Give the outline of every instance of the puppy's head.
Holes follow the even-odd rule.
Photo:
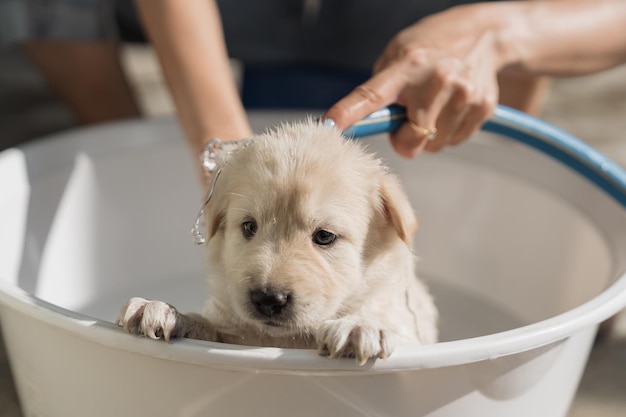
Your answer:
[[[356,142],[343,139],[339,132],[311,121],[282,127],[253,139],[249,145],[233,153],[217,182],[212,200],[207,208],[209,257],[213,272],[210,278],[214,300],[241,322],[250,325],[271,336],[306,335],[323,321],[334,318],[364,297],[375,283],[368,281],[368,270],[392,247],[409,244],[416,227],[414,214],[398,182],[372,155],[367,153]]]

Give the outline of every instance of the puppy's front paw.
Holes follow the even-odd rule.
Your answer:
[[[385,359],[393,352],[396,342],[396,338],[394,334],[380,326],[372,325],[356,318],[343,318],[339,319],[326,321],[319,329],[317,337],[318,351],[320,355],[332,358],[343,357],[355,357],[360,365],[364,365],[369,358],[376,358]]]
[[[116,323],[124,328],[128,333],[139,335],[144,335],[154,339],[159,339],[162,337],[168,341],[173,337],[183,336],[183,321],[184,316],[177,311],[174,307],[162,301],[148,300],[138,297],[134,297],[125,305],[121,308],[116,320]]]

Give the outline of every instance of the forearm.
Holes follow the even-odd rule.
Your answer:
[[[493,8],[484,8],[482,18],[494,28],[496,43],[501,59],[501,69],[518,71],[538,75],[571,76],[587,74],[607,69],[626,62],[626,0],[553,0],[551,1],[530,1],[503,3]]]
[[[141,112],[120,64],[118,45],[112,42],[104,41],[33,40],[22,42],[21,49],[37,68],[49,85],[59,96],[74,114],[80,124],[91,124],[141,116]]]
[[[214,137],[229,140],[250,136],[251,129],[241,102],[230,67],[217,6],[212,0],[135,0],[152,43],[157,52],[183,127],[193,153],[197,155],[205,142]]]

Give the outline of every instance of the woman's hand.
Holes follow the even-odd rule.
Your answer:
[[[372,112],[391,103],[396,103],[407,107],[408,122],[403,124],[398,131],[390,135],[392,145],[399,154],[406,157],[414,157],[424,148],[429,151],[436,151],[447,145],[456,145],[472,134],[493,114],[498,98],[497,74],[500,64],[496,39],[493,33],[480,27],[470,6],[454,8],[422,20],[401,32],[390,42],[374,66],[374,76],[333,106],[324,116],[335,121],[338,127],[343,129]]]
[[[437,151],[447,145],[456,145],[472,134],[493,114],[498,98],[497,74],[501,64],[498,54],[498,45],[494,34],[480,25],[480,20],[471,6],[453,8],[447,11],[424,19],[401,32],[389,43],[375,65],[373,77],[333,106],[324,116],[335,121],[338,127],[343,129],[372,112],[391,103],[396,103],[406,107],[408,120],[399,130],[390,135],[392,145],[399,154],[406,157],[414,157],[424,148],[429,151]]]

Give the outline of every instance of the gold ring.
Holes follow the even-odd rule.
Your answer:
[[[426,139],[430,141],[435,139],[436,138],[437,130],[436,128],[428,129],[418,125],[412,121],[410,119],[408,122],[413,131],[421,135]]]

